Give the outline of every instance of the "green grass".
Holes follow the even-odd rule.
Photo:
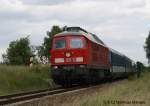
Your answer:
[[[49,77],[49,71],[50,67],[48,66],[34,66],[30,68],[31,67],[21,66],[12,66],[0,65],[0,95],[4,95],[14,93],[23,92],[33,90],[48,88],[54,86],[52,85],[52,81]]]
[[[97,92],[93,94],[89,94],[83,97],[79,97],[79,99],[77,99],[70,105],[77,106],[125,106],[123,105],[128,106],[150,106],[150,72],[145,72],[147,73],[141,74],[143,75],[139,78],[138,79],[126,80],[118,83],[110,84],[106,86],[100,90],[96,91]],[[129,103],[133,101],[141,102],[141,104],[139,103],[134,103],[136,104],[131,103]]]

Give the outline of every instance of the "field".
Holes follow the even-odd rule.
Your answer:
[[[49,70],[50,70],[49,66],[34,66],[30,68],[31,67],[21,66],[12,66],[0,65],[0,95],[3,95],[8,94],[21,92],[33,90],[48,88],[54,86],[50,78],[49,80]]]
[[[138,78],[132,78],[118,82],[111,83],[102,87],[95,91],[91,93],[90,91],[88,92],[83,96],[73,97],[73,101],[68,104],[69,103],[64,103],[64,105],[62,106],[150,106],[150,72],[145,72],[147,73],[143,73],[141,77],[137,79]],[[71,98],[70,99],[71,101]]]

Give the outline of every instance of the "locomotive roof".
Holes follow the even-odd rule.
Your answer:
[[[97,35],[90,33],[83,29],[79,27],[68,27],[65,29],[66,30],[60,33],[55,35],[56,36],[64,36],[71,35],[75,36],[78,35],[82,35],[89,39],[90,40],[96,43],[106,47],[106,46],[103,41],[98,38]]]
[[[100,39],[99,40],[99,36],[98,38],[97,35],[91,33],[86,31],[86,30],[83,29],[79,27],[64,27],[64,31],[55,35],[56,36],[61,36],[74,35],[72,36],[83,35],[84,36],[93,42],[94,42],[101,45],[105,47],[107,47],[105,43]],[[109,52],[110,51],[123,57],[124,57],[129,60],[132,61],[132,60],[123,54],[113,49],[109,48]]]

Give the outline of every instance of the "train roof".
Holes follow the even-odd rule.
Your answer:
[[[126,56],[121,53],[111,48],[109,48],[109,52],[110,51],[121,56]]]
[[[83,35],[84,36],[95,43],[99,44],[103,46],[107,47],[105,43],[100,39],[99,40],[99,36],[98,38],[97,35],[91,33],[86,31],[86,30],[83,29],[79,27],[66,27],[68,28],[64,28],[64,31],[60,33],[55,35],[56,36],[61,36],[72,35],[76,36],[77,35]]]
[[[93,42],[101,45],[105,47],[107,47],[105,43],[100,39],[99,38],[98,36],[87,31],[79,27],[64,27],[64,31],[55,35],[56,36],[61,36],[74,35],[72,36],[82,35],[89,39],[89,40]],[[110,51],[123,57],[124,57],[129,60],[132,61],[132,60],[125,55],[111,48],[109,48],[109,52]]]
[[[126,58],[127,59],[131,61],[134,61],[130,59],[130,58],[123,54],[111,48],[109,48],[109,52],[110,51],[121,56]]]

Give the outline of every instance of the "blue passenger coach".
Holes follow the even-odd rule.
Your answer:
[[[109,60],[111,67],[110,71],[113,75],[114,77],[127,76],[130,74],[135,72],[136,71],[135,67],[135,63],[130,59],[124,55],[120,53],[119,52],[112,49],[109,49]],[[123,75],[120,75],[121,74]]]

